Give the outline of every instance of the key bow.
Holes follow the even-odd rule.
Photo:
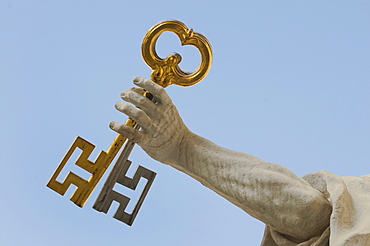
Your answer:
[[[150,29],[148,31],[144,37],[141,48],[142,52],[142,58],[152,70],[151,75],[151,79],[158,84],[164,87],[166,87],[171,84],[176,84],[182,86],[190,86],[195,84],[202,80],[207,74],[210,69],[212,61],[212,51],[211,46],[206,37],[199,33],[195,32],[180,21],[174,20],[166,20],[155,25]],[[155,49],[156,43],[160,35],[166,31],[174,32],[179,38],[182,45],[190,45],[194,46],[199,50],[201,57],[200,66],[192,72],[184,72],[178,65],[181,61],[181,55],[177,53],[173,53],[169,55],[164,59],[158,56]]]

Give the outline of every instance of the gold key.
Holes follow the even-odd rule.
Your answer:
[[[127,138],[118,134],[110,146],[107,152],[101,151],[95,161],[94,163],[88,159],[90,155],[95,147],[93,144],[78,136],[74,141],[59,165],[47,184],[47,186],[63,196],[71,184],[78,186],[70,198],[70,200],[80,207],[83,207],[89,197],[110,164],[113,160]],[[72,172],[68,173],[63,182],[57,181],[57,178],[71,156],[78,147],[82,152],[74,164],[91,173],[90,179],[86,180],[78,176]],[[136,124],[132,119],[128,119],[125,124],[132,127]]]

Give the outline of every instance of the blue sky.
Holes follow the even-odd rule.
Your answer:
[[[92,159],[102,150],[106,150],[116,135],[107,126],[111,120],[123,121],[127,118],[115,111],[114,106],[121,91],[132,86],[132,78],[136,76],[149,77],[150,70],[141,58],[140,47],[143,36],[151,26],[162,20],[177,19],[206,36],[212,44],[214,59],[210,73],[200,84],[185,88],[172,85],[167,89],[185,122],[191,130],[225,147],[254,155],[260,158],[286,166],[299,176],[324,169],[342,176],[352,175],[357,176],[370,174],[370,116],[369,111],[370,99],[370,4],[366,1],[136,1],[38,1],[0,0],[0,64],[1,146],[0,159],[2,168],[0,214],[0,245],[9,245],[146,245],[259,245],[263,232],[264,225],[189,177],[148,157],[140,148],[136,147],[131,157],[134,164],[139,164],[157,172],[157,176],[132,228],[112,218],[114,207],[107,215],[93,210],[92,205],[108,173],[103,178],[83,209],[69,201],[72,189],[64,198],[46,187],[46,183],[74,139],[78,135],[93,143],[96,147]],[[191,71],[199,62],[199,55],[194,47],[181,47],[176,37],[166,32],[158,41],[158,52],[162,57],[174,51],[183,55],[182,69]]]

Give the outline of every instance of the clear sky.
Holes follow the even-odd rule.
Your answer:
[[[92,160],[100,150],[106,150],[116,135],[107,126],[111,120],[123,121],[127,118],[115,111],[114,107],[121,91],[132,86],[132,78],[136,76],[149,77],[150,70],[141,59],[140,47],[143,36],[151,26],[162,20],[177,19],[206,36],[213,46],[214,58],[210,74],[198,84],[187,88],[171,85],[167,90],[178,108],[185,122],[191,130],[225,147],[254,155],[262,159],[284,165],[299,176],[324,169],[342,176],[351,175],[358,176],[370,174],[370,80],[370,3],[366,1],[161,1],[78,1],[0,0],[0,103],[2,115],[0,122],[1,140],[0,161],[1,165],[0,244],[16,246],[64,245],[163,245],[167,246],[208,245],[259,245],[263,232],[264,225],[188,176],[150,159],[138,146],[131,157],[132,161],[157,172],[157,176],[132,228],[112,218],[114,207],[107,215],[93,210],[92,206],[108,173],[106,173],[84,208],[79,208],[69,201],[72,189],[63,197],[46,187],[47,182],[72,142],[78,134],[96,146]],[[174,51],[183,55],[182,69],[191,71],[200,62],[196,48],[181,46],[173,34],[165,33],[158,43],[158,52],[162,57]]]

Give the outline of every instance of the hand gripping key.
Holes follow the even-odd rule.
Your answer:
[[[143,40],[142,47],[142,55],[144,60],[153,70],[151,75],[151,79],[158,84],[165,87],[171,84],[178,84],[184,86],[190,86],[200,81],[206,74],[209,70],[212,57],[211,48],[206,38],[199,34],[194,32],[186,27],[183,23],[176,21],[165,21],[154,26],[149,30]],[[137,214],[155,176],[154,172],[139,166],[132,179],[126,177],[126,173],[131,163],[128,159],[129,155],[133,148],[134,144],[132,141],[128,141],[103,187],[93,207],[95,209],[101,212],[107,213],[113,201],[121,203],[113,217],[131,226]],[[197,70],[193,73],[188,73],[181,70],[178,65],[182,57],[178,54],[171,54],[165,59],[160,58],[155,51],[155,45],[158,38],[163,31],[171,31],[176,33],[179,37],[183,45],[188,44],[194,45],[199,49],[202,56],[202,61]],[[135,189],[140,177],[144,177],[148,180],[140,197],[131,214],[129,214],[124,211],[128,204],[129,198],[113,190],[116,183],[123,185],[132,189]]]
[[[71,196],[70,200],[80,207],[84,205],[104,173],[124,143],[125,146],[101,191],[93,207],[98,211],[107,213],[112,202],[116,201],[121,204],[113,217],[127,224],[131,225],[155,177],[155,173],[139,165],[132,179],[125,176],[128,169],[131,163],[128,159],[134,145],[132,141],[127,140],[124,136],[118,134],[112,143],[107,152],[101,151],[94,162],[87,160],[94,148],[92,144],[80,137],[77,137],[58,167],[46,185],[63,196],[71,183],[78,187]],[[205,77],[210,68],[212,60],[212,52],[211,47],[208,41],[204,36],[189,29],[181,22],[174,20],[167,20],[159,23],[149,29],[142,42],[142,56],[145,62],[152,68],[151,79],[158,84],[165,87],[171,84],[176,84],[182,86],[190,86],[196,84]],[[197,69],[193,72],[188,72],[182,71],[178,65],[181,61],[181,57],[178,53],[173,53],[164,59],[160,58],[155,51],[155,47],[158,37],[165,31],[174,32],[179,38],[182,45],[193,45],[198,49],[201,55],[201,62]],[[121,184],[134,190],[142,176],[148,180],[140,197],[132,213],[128,214],[124,211],[130,199],[113,190],[115,183]],[[71,172],[68,173],[63,182],[56,181],[57,178],[76,148],[83,150],[75,164],[91,173],[90,179],[86,180]],[[135,121],[129,118],[124,124],[139,129]]]

